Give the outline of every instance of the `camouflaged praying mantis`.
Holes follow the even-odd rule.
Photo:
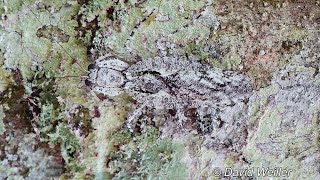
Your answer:
[[[166,57],[161,58],[159,57],[138,62],[132,65],[130,65],[124,61],[114,56],[107,56],[98,59],[88,67],[89,73],[88,78],[85,82],[94,92],[102,94],[106,96],[114,96],[126,93],[139,103],[134,111],[128,115],[126,123],[131,131],[133,122],[136,118],[142,114],[142,110],[147,107],[168,110],[173,109],[177,111],[175,115],[182,124],[186,118],[185,113],[186,110],[192,108],[196,109],[197,116],[201,118],[205,117],[209,114],[213,118],[221,118],[222,115],[227,119],[236,115],[241,116],[242,112],[238,112],[246,102],[252,90],[249,82],[242,76],[230,71],[223,71],[220,69],[201,64],[197,62],[174,58]]]

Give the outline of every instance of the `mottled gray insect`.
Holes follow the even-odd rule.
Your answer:
[[[119,95],[124,92],[123,91],[122,87],[125,83],[126,79],[122,72],[130,66],[126,63],[113,56],[109,56],[105,57],[102,57],[96,60],[94,64],[90,64],[88,67],[89,72],[88,78],[85,82],[87,86],[91,86],[92,90],[97,93],[101,93],[107,96],[114,96]]]
[[[243,110],[249,95],[252,91],[251,87],[248,81],[242,76],[229,71],[223,71],[220,69],[201,64],[197,62],[166,57],[162,58],[158,57],[137,62],[131,66],[123,61],[112,56],[99,58],[94,64],[89,66],[90,74],[86,84],[92,86],[93,91],[109,96],[114,96],[122,93],[126,93],[139,103],[134,111],[127,117],[127,125],[131,130],[135,119],[142,114],[142,110],[146,107],[150,107],[156,109],[163,109],[167,110],[172,109],[176,110],[175,116],[181,124],[186,120],[185,110],[192,108],[196,109],[197,116],[201,119],[209,116],[214,119],[221,119],[225,122],[233,124],[232,120],[236,118],[242,119],[245,113],[241,112]]]

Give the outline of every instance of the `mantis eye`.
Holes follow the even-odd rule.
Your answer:
[[[86,86],[92,87],[90,86],[92,86],[92,82],[90,80],[86,79],[85,82]]]
[[[89,71],[95,68],[96,67],[95,64],[90,64],[88,67],[88,71]]]

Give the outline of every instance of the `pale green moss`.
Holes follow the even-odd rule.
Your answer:
[[[95,132],[94,144],[96,148],[97,157],[95,158],[95,162],[94,167],[92,167],[94,170],[95,175],[95,179],[105,179],[108,175],[105,168],[106,158],[106,157],[110,152],[112,149],[113,145],[111,139],[111,134],[117,131],[121,126],[124,120],[124,111],[121,109],[117,109],[109,108],[107,109],[102,106],[101,107],[101,112],[100,112],[102,116],[99,118],[95,118],[93,122],[93,127],[96,129]]]
[[[294,42],[301,41],[308,37],[309,35],[310,37],[310,32],[303,28],[299,27],[292,27],[291,29],[290,27],[288,38],[289,40]]]
[[[142,159],[142,166],[140,171],[143,171],[143,176],[147,176],[147,179],[164,179],[162,180],[169,179],[178,179],[176,180],[182,179],[182,180],[186,178],[186,167],[181,163],[181,159],[183,155],[184,150],[182,144],[173,143],[165,140],[162,140],[152,146],[143,154]]]
[[[274,107],[270,109],[269,109],[265,112],[264,112],[263,116],[260,117],[257,132],[259,140],[263,140],[269,138],[269,134],[270,135],[277,131],[280,128],[281,120],[282,122],[281,113],[283,111],[283,107],[280,105],[278,105]]]

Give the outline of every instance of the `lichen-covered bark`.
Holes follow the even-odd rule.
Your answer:
[[[217,167],[223,174],[228,167],[239,170],[263,167],[288,169],[292,171],[288,179],[319,179],[319,123],[320,119],[319,42],[320,5],[318,1],[268,0],[212,0],[206,1],[184,0],[180,1],[164,0],[159,1],[153,0],[146,1],[128,0],[111,1],[99,0],[58,1],[38,0],[0,1],[0,179],[58,179],[130,179],[230,179],[230,176],[216,176]],[[100,57],[105,55],[118,57],[128,64],[130,73],[123,75],[134,82],[126,87],[118,86],[121,95],[112,97],[94,93],[84,82],[88,74],[87,67]],[[244,101],[234,101],[233,106],[213,107],[215,115],[199,117],[198,110],[212,112],[198,106],[186,107],[180,112],[173,108],[154,108],[153,103],[162,100],[157,94],[146,99],[146,94],[153,93],[169,84],[177,86],[166,98],[188,93],[196,99],[215,101],[225,89],[233,90],[240,85],[253,87]],[[206,79],[209,75],[202,70],[182,66],[187,62],[196,62],[204,66],[229,71],[247,79],[246,83],[225,86],[210,94],[207,89],[191,80]],[[133,129],[128,128],[126,119],[147,100],[151,100],[147,106],[139,109],[139,115],[134,117]],[[179,67],[167,63],[153,64],[160,59],[182,61]],[[168,73],[174,72],[181,68],[177,76],[167,78]],[[253,178],[268,179],[254,172]],[[200,99],[200,93],[209,95]],[[234,100],[241,97],[236,93]],[[183,116],[188,118],[184,121],[180,121]]]

